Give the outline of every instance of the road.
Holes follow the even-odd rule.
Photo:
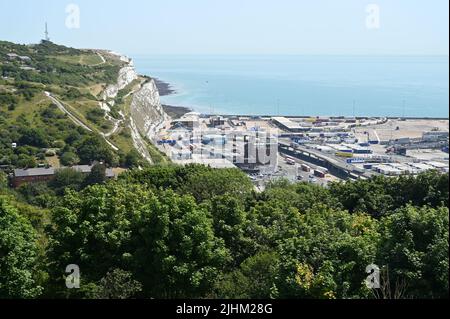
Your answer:
[[[123,114],[119,112],[122,118],[123,119],[116,119],[111,116],[107,110],[105,113],[105,114],[104,118],[109,121],[113,123],[113,127],[109,132],[105,133],[101,132],[100,134],[105,137],[109,137],[116,133],[119,129],[120,125],[124,120],[124,118]],[[101,105],[101,103],[105,103],[104,102],[100,102],[100,104]],[[100,105],[101,109],[105,109],[101,107]]]
[[[112,123],[113,121],[113,127],[110,132],[104,133],[100,133],[105,137],[109,137],[116,133],[119,129],[120,124],[124,121],[122,120],[117,120],[112,117],[108,115],[107,117],[106,115],[106,119],[111,121]]]
[[[90,132],[93,132],[93,130],[86,125],[68,111],[61,102],[54,97],[49,92],[45,91],[45,95],[63,112],[68,115],[68,116],[72,121],[75,124],[82,127]]]
[[[317,168],[317,166],[303,161],[295,158],[295,165],[288,165],[283,156],[279,155],[278,164],[281,169],[280,170],[281,174],[292,182],[307,182],[315,184],[322,186],[326,186],[330,181],[336,179],[331,179],[329,175],[325,178],[321,178],[313,176],[313,169]],[[306,172],[301,170],[301,164],[306,164],[311,167],[311,172]]]
[[[54,97],[49,92],[45,91],[45,95],[63,112],[71,119],[73,123],[77,125],[82,127],[90,132],[94,131],[86,125],[77,118],[67,110],[61,102]],[[102,135],[107,144],[116,151],[120,149],[117,147],[108,140],[106,138],[105,134],[100,132],[97,132],[101,135]]]
[[[332,155],[325,154],[317,150],[316,150],[300,145],[296,147],[296,151],[300,151],[308,153],[313,155],[318,158],[322,159],[323,161],[327,162],[340,170],[349,172],[358,171],[358,168],[353,165],[349,164],[348,165],[345,161],[332,156]],[[289,147],[292,148],[289,141],[285,141],[279,140],[279,144],[285,147]],[[364,174],[364,170],[361,170],[363,171],[359,172]]]
[[[309,165],[312,169],[317,168],[317,166],[305,162],[298,159],[295,160],[296,164],[291,165],[286,162],[285,157],[278,153],[278,168],[276,172],[270,174],[250,175],[251,178],[256,189],[260,192],[264,190],[267,183],[276,179],[281,178],[286,179],[292,183],[303,182],[311,183],[325,187],[330,183],[328,182],[340,180],[332,175],[328,175],[324,178],[321,178],[313,176],[313,171],[309,172],[305,172],[301,170],[301,164],[305,163]]]
[[[96,52],[97,55],[101,58],[102,62],[96,64],[90,65],[89,66],[93,67],[102,65],[106,63],[106,60],[100,53]]]
[[[109,137],[114,134],[119,130],[120,124],[121,124],[125,121],[124,115],[120,112],[119,112],[122,118],[123,119],[116,119],[111,116],[106,111],[105,118],[113,123],[113,127],[110,132],[104,133],[100,133],[105,137]],[[136,85],[132,90],[123,97],[123,99],[127,99],[126,98],[140,90],[142,85],[145,80],[142,80],[140,84]],[[107,103],[105,102],[100,102],[100,106],[103,110],[101,103]]]

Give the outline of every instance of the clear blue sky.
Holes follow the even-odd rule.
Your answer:
[[[71,1],[51,0],[0,0],[0,39],[23,43],[37,43],[43,36],[44,22],[48,20],[51,39],[55,42],[75,47],[88,48],[106,48],[129,54],[417,54],[448,54],[449,0],[262,0],[75,0]],[[66,6],[72,2],[80,7],[80,29],[70,29],[65,26]],[[370,29],[366,27],[366,4],[377,3],[380,8],[380,29]]]

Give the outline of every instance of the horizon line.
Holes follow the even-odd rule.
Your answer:
[[[425,53],[240,53],[236,52],[230,53],[171,53],[153,53],[133,52],[129,52],[125,54],[135,55],[160,56],[166,55],[173,56],[278,56],[342,56],[400,56],[422,57],[426,56],[445,57],[449,57],[449,53],[435,53],[431,54]]]
[[[74,47],[69,44],[62,42],[50,41],[56,44],[83,50],[102,50],[115,51],[127,55],[136,55],[159,56],[167,55],[172,56],[383,56],[426,57],[424,56],[433,57],[450,57],[450,52],[434,53],[420,53],[416,52],[410,53],[405,52],[403,53],[388,52],[376,53],[363,53],[353,52],[354,53],[337,52],[267,52],[260,53],[256,52],[223,52],[225,53],[217,52],[160,52],[156,53],[138,52],[133,52],[126,50],[124,51],[115,49],[107,48]],[[43,39],[42,39],[35,43],[27,43],[15,42],[11,40],[1,39],[0,40],[1,41],[24,45],[35,45],[40,43]]]

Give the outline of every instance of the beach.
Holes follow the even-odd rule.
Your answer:
[[[176,119],[191,111],[193,111],[188,107],[180,106],[176,106],[164,104],[162,104],[163,107],[165,111],[171,118]],[[157,78],[154,78],[155,83],[158,89],[160,97],[162,97],[170,95],[177,93],[176,92],[169,83],[163,81]]]
[[[170,95],[176,93],[176,92],[169,83],[165,82],[160,79],[156,78],[153,78],[158,89],[160,97]]]

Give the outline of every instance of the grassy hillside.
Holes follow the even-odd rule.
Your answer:
[[[116,83],[119,70],[126,64],[117,56],[104,51],[74,49],[44,41],[36,45],[20,45],[0,40],[0,168],[10,169],[17,167],[33,167],[46,164],[57,165],[83,164],[102,159],[112,166],[138,164],[139,160],[133,149],[130,135],[125,128],[119,130],[107,140],[117,146],[121,151],[114,151],[100,134],[109,132],[114,126],[113,121],[119,118],[119,111],[125,111],[131,100],[131,96],[125,97],[140,81],[136,81],[119,93],[118,102],[111,113],[112,118],[106,118],[104,112],[99,106],[104,89],[110,84]],[[72,119],[51,100],[44,92],[50,92],[63,106],[72,115]],[[73,117],[85,124],[92,132],[77,126],[74,122]],[[98,151],[96,154],[88,154],[86,150],[94,144]]]

